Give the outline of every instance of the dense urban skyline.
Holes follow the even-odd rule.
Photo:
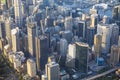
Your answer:
[[[120,76],[120,0],[0,0],[0,80],[118,80]]]

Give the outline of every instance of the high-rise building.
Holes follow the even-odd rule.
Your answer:
[[[20,50],[20,42],[19,37],[20,39],[19,34],[19,28],[18,27],[16,28],[11,30],[12,43],[12,50],[15,52],[19,50]]]
[[[77,28],[76,33],[77,36],[82,38],[85,39],[85,34],[86,36],[85,32],[86,34],[86,21],[79,21],[78,24]]]
[[[74,44],[69,44],[68,49],[68,55],[73,59],[75,59],[76,55],[76,45]]]
[[[119,61],[119,52],[120,54],[119,50],[120,51],[118,46],[117,45],[113,45],[111,48],[110,60],[110,64],[113,66],[117,64]]]
[[[68,44],[67,40],[63,38],[64,39],[60,39],[60,51],[61,55],[64,55],[64,57],[67,53]]]
[[[120,6],[118,5],[119,6],[115,6],[113,9],[113,15],[112,16],[114,20],[120,20]]]
[[[120,5],[118,5],[114,7],[113,10],[112,14],[113,20],[118,24],[116,25],[120,26]],[[119,30],[120,31],[120,27]],[[118,33],[120,34],[120,32]]]
[[[32,59],[28,59],[27,62],[27,72],[30,77],[35,77],[36,75],[36,64]]]
[[[5,31],[5,26],[4,22],[0,22],[0,37],[5,39],[6,34]]]
[[[46,66],[46,74],[48,78],[47,80],[60,80],[60,71],[59,64],[55,63],[56,62],[53,62],[46,64],[45,68]]]
[[[102,39],[102,35],[100,34],[96,34],[94,37],[94,46],[95,58],[97,59],[101,54],[101,49]]]
[[[22,27],[23,23],[23,19],[22,8],[22,1],[20,0],[14,0],[14,11],[15,17],[15,21],[18,27]]]
[[[119,34],[119,26],[116,24],[111,24],[112,28],[113,26],[112,30],[111,41],[111,45],[115,44],[116,46],[118,44]]]
[[[98,23],[97,29],[97,33],[102,35],[102,40],[101,49],[101,53],[108,53],[110,50],[110,41],[112,32],[112,28],[109,24],[105,24],[101,23],[99,25]]]
[[[98,14],[92,14],[91,17],[91,22],[90,27],[96,27],[96,26],[98,23],[99,19]]]
[[[94,40],[95,28],[93,27],[87,27],[87,31],[86,40],[89,45],[89,46],[93,46]]]
[[[36,22],[32,22],[32,20],[31,20],[29,21],[28,21],[27,25],[28,39],[28,49],[30,56],[35,57],[36,52],[35,51],[35,41],[36,31],[37,23]]]
[[[5,21],[5,26],[6,36],[7,40],[10,45],[11,46],[12,46],[11,39],[11,31],[14,27],[13,18],[10,18]]]
[[[79,68],[79,72],[80,71],[83,73],[87,73],[88,71],[88,46],[89,48],[88,44],[79,42],[77,42],[76,45],[76,55],[75,66],[78,70]]]
[[[64,27],[65,25],[65,30],[69,30],[72,31],[73,24],[72,21],[72,17],[70,16],[71,17],[66,17],[65,20]]]
[[[36,61],[37,67],[37,71],[43,70],[45,68],[45,64],[46,64],[48,59],[48,55],[49,51],[47,50],[49,50],[49,46],[48,39],[46,36],[42,35],[40,36],[36,36],[35,41],[36,45],[35,43],[36,47]]]

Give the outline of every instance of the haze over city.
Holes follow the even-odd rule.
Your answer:
[[[0,80],[119,80],[120,76],[120,0],[0,0]]]

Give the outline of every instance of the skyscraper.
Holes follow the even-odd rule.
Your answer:
[[[11,31],[14,27],[13,18],[10,18],[5,21],[5,26],[6,36],[7,40],[10,45],[11,46],[12,46],[11,39]]]
[[[36,31],[37,23],[35,22],[28,22],[27,25],[28,39],[28,50],[30,54],[30,56],[35,57],[35,41]]]
[[[68,55],[73,59],[75,59],[76,55],[76,45],[74,44],[69,44],[68,49]]]
[[[101,49],[102,39],[102,35],[100,34],[96,34],[94,37],[94,48],[95,54],[95,58],[98,58],[99,57],[101,53]]]
[[[67,53],[68,44],[67,40],[63,38],[64,39],[60,39],[60,51],[61,55],[64,55],[64,57]]]
[[[94,42],[94,40],[95,28],[93,27],[87,27],[87,31],[86,40],[90,47],[91,46],[92,46]]]
[[[43,70],[45,67],[45,65],[47,62],[49,50],[48,52],[49,48],[48,38],[46,36],[42,35],[40,36],[36,36],[35,41],[36,45],[35,43],[36,47],[36,61],[37,67],[37,71]]]
[[[112,32],[112,28],[109,24],[105,24],[101,23],[99,25],[98,23],[97,29],[97,33],[102,35],[102,40],[101,49],[101,53],[108,53],[110,50],[110,41]]]
[[[16,28],[11,30],[12,43],[12,50],[15,52],[19,50],[20,50],[20,42],[19,37],[20,39],[19,34],[19,28],[18,27]]]
[[[27,62],[27,72],[30,77],[35,77],[36,75],[36,64],[32,59],[28,59]]]
[[[98,23],[99,19],[98,14],[92,14],[91,17],[91,22],[90,27],[96,27],[96,26]]]
[[[14,0],[14,11],[15,17],[15,21],[18,27],[22,27],[23,23],[23,19],[22,8],[22,1],[20,0]]]
[[[60,76],[58,75],[60,75],[60,71],[59,64],[55,63],[56,62],[53,62],[46,64],[45,68],[46,66],[46,74],[48,78],[47,80],[60,80]]]
[[[114,20],[120,20],[119,17],[120,19],[120,6],[115,6],[113,9],[113,15],[112,16]]]
[[[118,46],[116,45],[112,45],[111,50],[110,59],[110,63],[112,66],[116,65],[119,61],[119,52],[120,54],[119,50],[120,51]]]
[[[79,42],[77,42],[76,45],[76,54],[75,67],[81,71],[79,72],[86,73],[88,72],[88,46],[89,48],[88,44]]]
[[[111,24],[112,28],[111,43],[111,47],[113,44],[117,45],[118,44],[119,34],[119,26],[116,24]]]
[[[79,21],[78,24],[76,32],[76,35],[79,37],[83,37],[81,38],[85,39],[86,31],[86,27],[87,29],[86,25],[86,21]]]
[[[5,26],[4,22],[1,21],[0,24],[0,37],[5,39],[6,34],[5,31]]]
[[[70,16],[71,17],[66,17],[65,20],[64,27],[65,25],[65,30],[69,30],[72,31],[73,24],[72,21],[72,17]]]

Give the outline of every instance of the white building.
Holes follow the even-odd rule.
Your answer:
[[[108,24],[104,24],[100,23],[102,24],[98,24],[97,31],[97,33],[102,35],[102,39],[101,52],[104,53],[108,53],[110,49],[110,42],[112,31],[112,27]]]
[[[68,54],[73,60],[76,56],[76,45],[74,44],[69,44],[68,49]]]
[[[20,48],[19,41],[20,43],[19,38],[19,28],[18,27],[16,28],[11,30],[12,43],[12,50],[15,52],[19,50]]]

